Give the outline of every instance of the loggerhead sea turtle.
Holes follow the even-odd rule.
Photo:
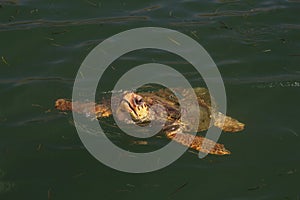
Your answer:
[[[199,136],[195,136],[189,133],[189,124],[182,123],[181,119],[181,111],[178,99],[176,97],[169,89],[164,88],[155,91],[134,93],[135,92],[124,92],[121,99],[118,99],[115,103],[117,108],[115,113],[118,119],[127,123],[132,123],[143,124],[152,121],[158,121],[162,120],[165,122],[162,129],[166,136],[167,137],[174,140],[179,143],[195,150],[210,154],[223,155],[230,154],[231,152],[225,148],[223,144],[216,143],[209,139]],[[226,132],[235,132],[243,130],[245,125],[237,120],[225,115],[217,110],[216,107],[211,99],[208,91],[206,88],[198,87],[193,90],[197,96],[200,112],[198,131],[203,131],[208,129],[212,124]],[[112,112],[110,101],[104,101],[99,104],[88,102],[74,102],[64,99],[58,99],[55,103],[55,108],[62,111],[67,111],[69,110],[74,112],[88,115],[89,113],[94,112],[98,119],[111,116]],[[160,112],[150,112],[148,108],[156,104],[163,105],[167,115],[162,116]],[[183,89],[177,89],[183,96],[183,98],[190,98],[189,91],[191,90]],[[214,148],[208,149],[206,145],[202,145],[204,141],[208,144]],[[189,105],[189,110],[186,112],[193,112],[193,105]],[[188,119],[188,123],[195,123],[194,119]],[[131,119],[126,118],[126,113],[131,115]]]

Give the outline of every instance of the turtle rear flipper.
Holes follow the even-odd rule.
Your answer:
[[[195,136],[191,134],[185,133],[180,133],[170,132],[166,134],[168,138],[169,138],[185,146],[187,146],[192,149],[206,153],[218,155],[226,155],[231,154],[231,152],[225,148],[223,144],[220,144],[213,141],[209,139],[205,138],[201,136]]]
[[[242,123],[235,119],[231,117],[227,116],[220,112],[217,112],[213,115],[214,125],[215,126],[221,129],[226,132],[237,132],[243,130],[245,126],[246,125]]]

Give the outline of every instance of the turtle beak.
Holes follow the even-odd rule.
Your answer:
[[[142,97],[141,96],[134,93],[128,93],[124,95],[120,103],[119,109],[124,112],[130,113],[132,120],[137,121],[145,121],[148,116],[148,112],[149,110]]]
[[[131,114],[131,116],[135,118],[135,119],[138,118],[138,114],[136,113],[135,109],[129,101],[122,99],[121,104],[124,109],[125,107],[125,111],[126,111]]]

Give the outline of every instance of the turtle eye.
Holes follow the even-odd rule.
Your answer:
[[[134,103],[137,105],[142,105],[140,104],[144,101],[143,100],[140,96],[139,98],[137,97],[135,98],[134,99]]]

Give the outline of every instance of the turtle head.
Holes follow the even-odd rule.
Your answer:
[[[125,115],[123,114],[128,113],[129,113],[133,121],[140,123],[149,122],[150,120],[149,108],[145,101],[144,102],[143,97],[135,93],[131,92],[127,93],[125,93],[123,97],[117,110],[117,116],[119,120],[124,120]]]

